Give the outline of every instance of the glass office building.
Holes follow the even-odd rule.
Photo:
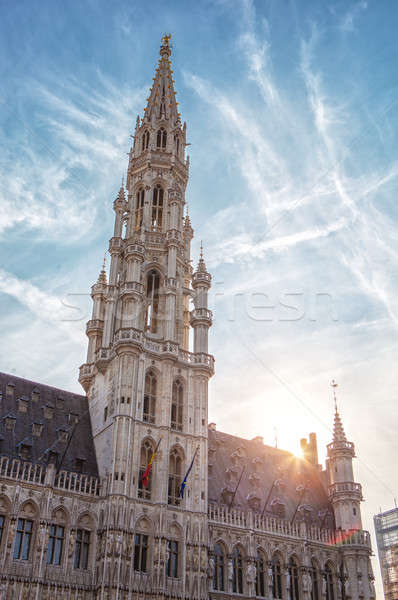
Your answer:
[[[385,600],[398,600],[398,507],[386,512],[374,516],[374,520],[380,565],[385,596]]]

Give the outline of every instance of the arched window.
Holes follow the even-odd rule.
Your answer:
[[[272,562],[272,581],[273,595],[274,599],[282,599],[282,584],[281,565],[280,561],[277,555],[274,555]]]
[[[319,600],[319,569],[317,564],[315,560],[313,559],[311,563],[310,574],[312,586],[311,589],[311,600]]]
[[[214,564],[213,585],[213,589],[221,591],[225,590],[224,589],[225,563],[225,555],[224,550],[221,544],[216,544],[214,554]]]
[[[170,453],[169,464],[169,470],[168,493],[168,503],[172,505],[180,505],[180,488],[182,480],[181,478],[182,466],[182,461],[181,456],[177,448],[173,448]]]
[[[148,479],[148,483],[146,487],[142,480],[144,474],[148,466],[152,456],[154,449],[151,441],[147,439],[143,442],[141,446],[140,463],[139,475],[138,488],[138,497],[146,499],[151,499],[152,483],[152,468],[149,472]]]
[[[146,324],[146,330],[154,333],[157,331],[159,303],[159,275],[154,269],[148,273],[147,278],[147,301]]]
[[[167,133],[165,129],[164,128],[160,128],[157,133],[157,148],[160,149],[166,149],[167,137]]]
[[[256,597],[265,597],[265,560],[263,554],[259,551],[257,551],[256,562]]]
[[[328,563],[325,568],[324,578],[325,582],[326,590],[326,600],[335,600],[334,587],[333,573],[330,564]]]
[[[164,193],[163,189],[160,185],[156,185],[153,191],[152,212],[151,223],[152,231],[161,231],[162,227],[163,203],[163,199]]]
[[[179,551],[179,546],[178,541],[170,540],[168,543],[168,552],[169,556],[167,564],[167,576],[177,578],[178,576]]]
[[[140,231],[142,226],[143,220],[144,206],[145,190],[142,188],[138,190],[136,195],[135,216],[135,230]]]
[[[233,565],[233,578],[232,582],[233,592],[236,593],[243,594],[243,564],[242,555],[239,549],[236,546],[233,551],[232,561]]]
[[[134,561],[134,571],[146,572],[147,570],[148,541],[148,536],[144,534],[138,533],[135,536]]]
[[[149,139],[150,135],[148,130],[147,130],[143,133],[142,140],[142,151],[148,149],[149,143]]]
[[[288,569],[290,584],[290,600],[299,600],[299,587],[298,566],[296,561],[292,556],[289,561]]]
[[[183,421],[183,385],[180,379],[178,379],[173,382],[172,391],[171,419],[171,428],[175,430],[182,431]]]
[[[152,370],[148,370],[145,377],[144,401],[143,412],[143,421],[150,423],[155,423],[156,406],[157,384],[157,380],[156,376]]]

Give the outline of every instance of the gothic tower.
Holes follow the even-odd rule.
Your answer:
[[[346,530],[358,530],[362,529],[360,505],[362,498],[361,484],[354,482],[353,466],[352,462],[355,455],[355,448],[353,443],[347,440],[340,416],[337,408],[336,397],[335,399],[335,411],[333,441],[327,447],[327,457],[328,489],[329,495],[334,511],[336,527]],[[337,386],[333,381],[334,394]]]
[[[189,544],[183,533],[193,528],[205,544],[207,533],[207,463],[208,381],[214,371],[214,359],[208,352],[208,330],[212,323],[207,297],[211,282],[202,254],[196,271],[192,272],[190,249],[193,232],[188,215],[184,217],[185,195],[189,171],[189,157],[185,158],[186,124],[182,125],[176,102],[170,56],[170,35],[162,38],[159,61],[143,117],[137,119],[133,146],[130,151],[125,190],[123,183],[114,204],[115,218],[114,233],[109,243],[111,259],[108,283],[104,268],[92,289],[93,307],[92,318],[87,324],[88,347],[87,362],[81,366],[79,380],[87,393],[100,475],[107,483],[107,502],[103,509],[108,527],[115,528],[111,513],[143,515],[142,531],[157,526],[159,552],[153,558],[160,578],[161,568],[170,569],[170,538],[181,544]],[[117,551],[104,548],[103,557],[110,555],[109,564],[103,565],[103,586],[110,584],[112,565]],[[179,497],[181,481],[196,452],[196,456],[183,499]],[[156,448],[158,449],[146,487],[142,476]],[[192,331],[193,353],[189,346]],[[169,561],[165,567],[166,553]]]

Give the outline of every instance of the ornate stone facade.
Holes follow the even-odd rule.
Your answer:
[[[109,282],[104,268],[92,288],[93,314],[87,324],[88,354],[78,376],[88,398],[2,374],[2,404],[0,477],[1,599],[49,598],[96,599],[245,597],[292,600],[374,599],[369,534],[361,529],[360,511],[361,487],[353,480],[352,461],[355,446],[347,440],[336,410],[334,440],[329,446],[326,472],[318,465],[312,437],[306,460],[295,459],[290,453],[265,446],[260,437],[250,441],[218,432],[213,424],[208,425],[208,382],[214,371],[214,359],[208,352],[208,332],[213,320],[207,301],[211,280],[202,255],[195,271],[191,268],[190,248],[193,232],[189,217],[183,213],[190,160],[185,156],[186,131],[177,109],[171,68],[169,36],[162,39],[159,61],[143,118],[138,118],[125,181],[114,203],[115,225],[109,248],[111,258]],[[179,491],[191,464],[183,498]],[[143,475],[153,457],[147,486]],[[190,352],[190,331],[194,340]]]

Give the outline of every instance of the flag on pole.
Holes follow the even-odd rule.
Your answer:
[[[184,492],[187,482],[188,477],[192,469],[197,452],[199,448],[199,446],[197,446],[195,451],[190,465],[181,484],[180,488],[179,497],[183,498],[184,496]]]
[[[152,466],[152,464],[155,458],[159,446],[162,438],[160,438],[158,442],[147,466],[142,476],[141,481],[144,488],[148,487],[149,481],[149,476]]]

